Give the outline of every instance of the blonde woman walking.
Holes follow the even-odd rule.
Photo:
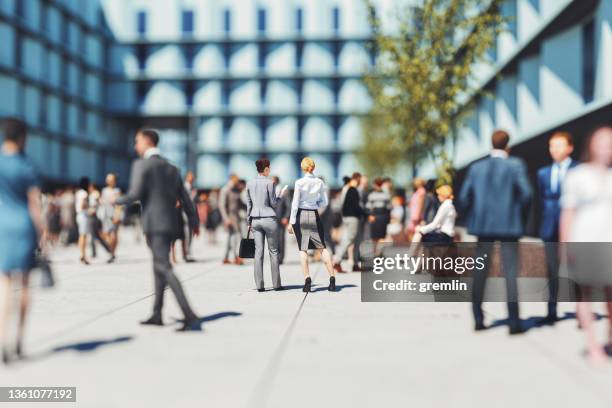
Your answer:
[[[318,210],[328,206],[327,188],[322,180],[314,176],[315,162],[309,157],[305,157],[300,164],[305,175],[295,182],[294,194],[292,202],[288,232],[296,235],[300,254],[300,259],[305,279],[303,292],[310,292],[312,283],[309,270],[307,249],[321,250],[321,257],[328,271],[330,278],[328,291],[336,291],[335,276],[331,255],[326,248],[323,227]]]

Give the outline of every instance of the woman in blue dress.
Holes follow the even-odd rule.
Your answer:
[[[4,363],[8,363],[15,357],[21,357],[25,322],[29,304],[29,291],[28,286],[29,272],[35,265],[35,253],[42,224],[39,183],[38,176],[33,166],[23,153],[26,140],[26,125],[18,119],[4,119],[2,128],[4,137],[0,152],[0,340],[2,347],[2,358]],[[9,322],[13,313],[12,307],[15,302],[13,297],[16,293],[18,297],[19,315],[15,344],[9,346]],[[14,287],[21,283],[21,291],[16,291]]]

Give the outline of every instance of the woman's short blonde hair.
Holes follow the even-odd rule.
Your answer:
[[[313,159],[309,157],[305,157],[301,162],[301,168],[304,172],[308,172],[308,173],[312,172],[315,168],[315,163]]]
[[[453,190],[451,186],[449,185],[441,185],[436,189],[436,193],[446,198],[447,199],[452,199],[454,198],[453,194]]]

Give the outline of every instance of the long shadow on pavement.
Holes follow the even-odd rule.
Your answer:
[[[350,284],[347,284],[343,285],[337,285],[336,288],[336,292],[339,292],[346,288],[358,287],[356,286],[358,285]],[[317,287],[312,290],[312,292],[328,291],[328,287],[326,286],[320,286],[322,287]]]
[[[34,354],[29,354],[25,356],[24,360],[31,362],[49,357],[57,353],[68,351],[76,351],[82,353],[91,352],[103,347],[129,342],[135,337],[131,336],[121,336],[116,338],[107,340],[96,340],[69,344],[56,347],[50,350]]]
[[[523,328],[527,331],[544,327],[551,327],[548,325],[540,323],[545,316],[534,316],[526,319],[521,320]],[[505,319],[499,319],[492,322],[486,329],[489,329],[502,326],[506,326],[510,323],[507,318]],[[565,312],[564,315],[558,318],[557,323],[567,320],[576,320],[576,314],[571,312]],[[595,320],[600,320],[608,316],[597,313],[594,313]]]
[[[242,312],[229,311],[225,311],[227,312],[221,312],[210,315],[199,317],[198,320],[199,324],[200,324],[217,320],[228,317],[235,317],[242,316]],[[184,319],[180,319],[174,318],[175,323],[182,323]]]

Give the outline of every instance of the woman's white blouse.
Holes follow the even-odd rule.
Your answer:
[[[447,199],[440,205],[432,222],[419,228],[422,234],[426,234],[432,232],[440,232],[452,237],[454,233],[455,222],[457,214],[452,200]]]
[[[328,193],[327,188],[324,182],[310,173],[306,173],[306,175],[295,182],[290,218],[290,223],[295,225],[298,209],[304,209],[315,210],[327,207],[328,203]]]

